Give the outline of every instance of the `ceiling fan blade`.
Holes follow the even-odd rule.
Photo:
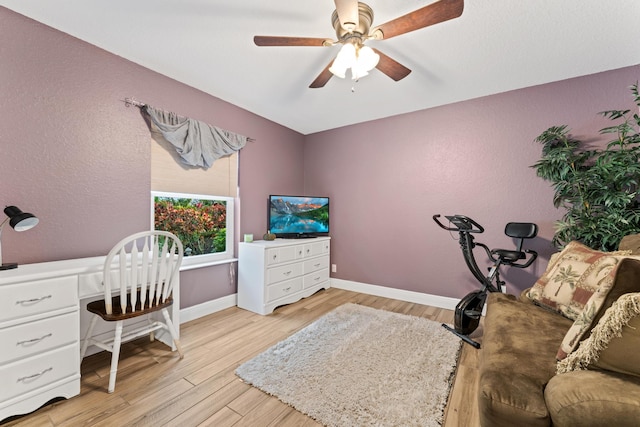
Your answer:
[[[377,63],[376,68],[394,80],[398,81],[404,78],[411,73],[411,70],[396,61],[383,53],[376,49],[373,49],[380,57],[378,64]]]
[[[464,6],[464,0],[441,0],[414,11],[381,25],[375,28],[372,32],[375,38],[387,39],[455,18],[461,16]],[[381,36],[375,34],[378,30],[382,32]]]
[[[330,39],[318,38],[275,36],[254,36],[254,43],[258,46],[316,46],[320,47],[325,46],[329,46],[334,43]]]
[[[319,88],[324,87],[326,83],[330,80],[333,75],[329,70],[333,62],[332,60],[325,68],[310,85],[309,88]]]
[[[358,0],[334,0],[336,7],[336,11],[342,28],[346,31],[351,31],[359,26],[359,15]]]

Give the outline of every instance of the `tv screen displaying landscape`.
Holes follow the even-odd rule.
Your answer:
[[[284,237],[290,235],[325,235],[329,233],[329,197],[313,197],[273,195],[269,197],[269,230],[278,236]]]

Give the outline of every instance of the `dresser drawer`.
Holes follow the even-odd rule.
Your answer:
[[[304,245],[304,256],[309,257],[319,255],[326,253],[329,253],[329,241],[321,241],[319,242],[315,242]]]
[[[324,268],[326,269],[321,270],[305,275],[303,279],[303,288],[306,289],[322,283],[329,280],[329,268]]]
[[[279,282],[285,280],[294,278],[303,274],[303,265],[301,261],[297,263],[289,264],[284,266],[269,268],[267,271],[267,284],[271,284]]]
[[[303,277],[297,277],[297,278],[279,283],[272,285],[267,287],[267,298],[266,302],[270,302],[302,290],[303,286]]]
[[[79,317],[76,311],[70,313],[3,329],[0,329],[0,340],[3,344],[3,349],[0,353],[0,364],[20,359],[79,341]]]
[[[302,248],[294,246],[286,246],[284,247],[268,249],[266,252],[266,265],[273,265],[290,261],[292,261],[302,256]]]
[[[322,269],[329,268],[329,257],[317,257],[304,262],[304,274],[306,274],[317,271]]]
[[[7,321],[12,319],[21,318],[68,307],[74,307],[78,305],[77,288],[77,276],[68,276],[38,281],[27,282],[11,285],[4,285],[0,286],[0,322]]]
[[[0,401],[7,400],[71,376],[79,375],[79,350],[77,343],[76,343],[16,362],[0,366],[0,377],[4,385],[0,388]]]

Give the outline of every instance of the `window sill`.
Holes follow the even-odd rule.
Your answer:
[[[186,271],[196,269],[209,267],[213,266],[233,263],[239,260],[236,258],[232,258],[221,260],[204,261],[200,262],[188,263],[185,264],[186,259],[185,257],[179,271]]]

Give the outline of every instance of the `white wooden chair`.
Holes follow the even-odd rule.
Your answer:
[[[173,287],[179,279],[179,269],[183,256],[183,245],[175,235],[164,231],[147,231],[134,234],[125,238],[115,245],[105,260],[103,281],[104,287],[104,299],[87,304],[87,311],[94,313],[81,347],[81,359],[83,358],[89,345],[95,345],[112,353],[108,393],[114,392],[121,344],[148,334],[153,341],[155,331],[163,329],[169,332],[181,359],[183,355],[177,333],[169,315],[168,309],[173,303],[172,295]],[[115,333],[113,338],[106,341],[100,341],[92,337],[93,330],[99,317],[108,322],[115,322]],[[161,312],[165,322],[158,321],[149,316],[148,324],[123,333],[123,324],[126,319],[147,315],[157,311]]]

